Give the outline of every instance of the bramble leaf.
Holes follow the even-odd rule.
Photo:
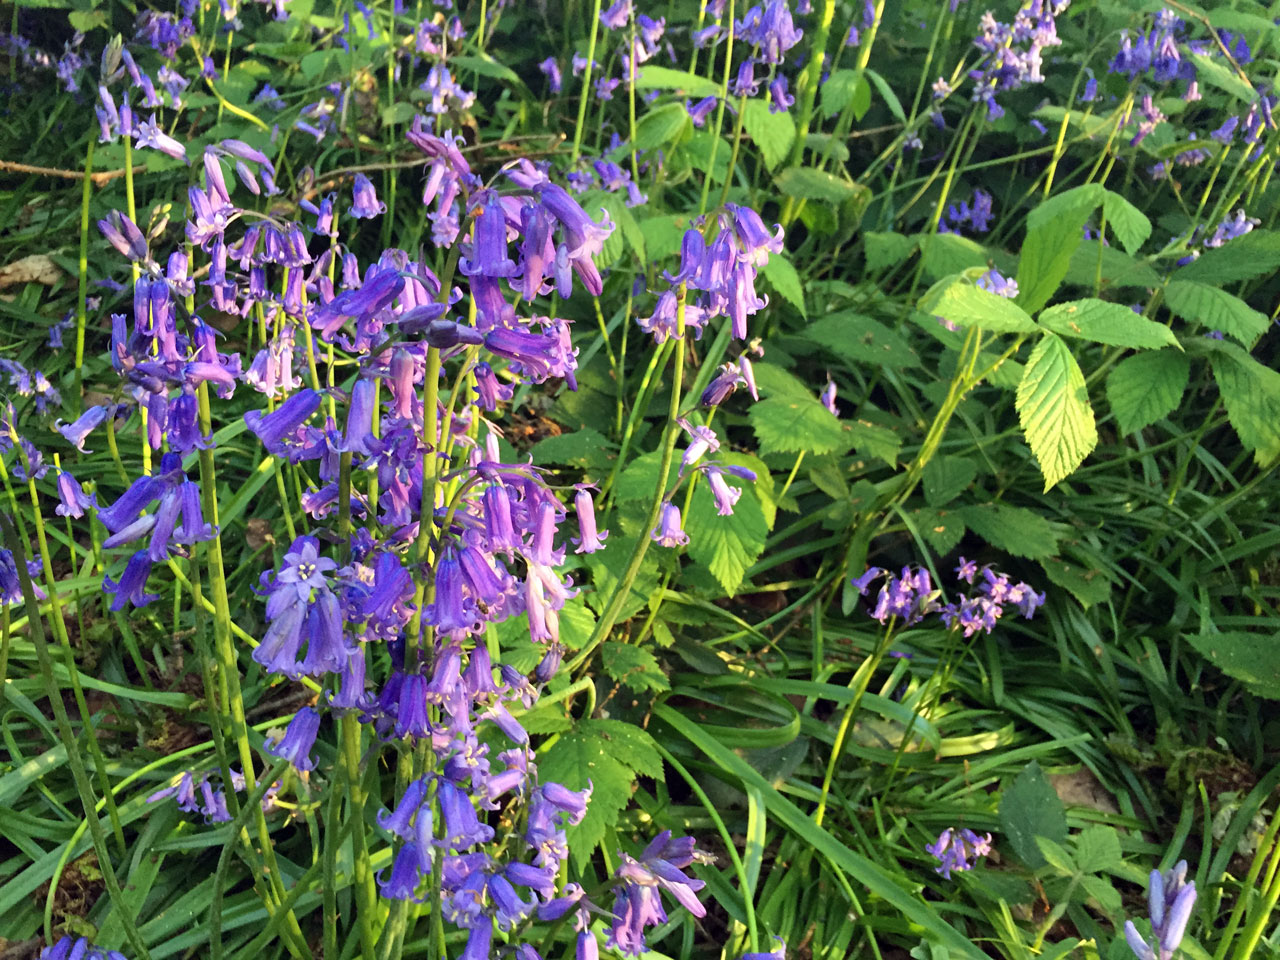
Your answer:
[[[1028,443],[1044,475],[1046,491],[1073,472],[1097,444],[1098,437],[1083,375],[1074,357],[1060,337],[1047,332],[1031,353],[1017,392],[1015,404]]]

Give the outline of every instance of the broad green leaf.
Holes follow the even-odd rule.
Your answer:
[[[685,233],[689,226],[690,217],[678,215],[660,215],[646,218],[638,224],[644,238],[645,248],[651,261],[657,262],[679,253]]]
[[[773,483],[767,469],[758,459],[722,451],[716,458],[724,462],[752,469],[758,475],[755,484],[727,474],[724,478],[730,487],[742,489],[731,516],[723,516],[718,513],[714,498],[705,482],[700,482],[695,489],[685,523],[685,530],[690,539],[688,550],[691,559],[708,569],[728,596],[733,596],[742,584],[747,570],[762,555],[773,520],[773,512],[762,503]]]
[[[1123,902],[1120,894],[1109,880],[1103,877],[1092,875],[1087,875],[1081,878],[1081,884],[1086,893],[1098,902],[1103,911],[1113,916],[1119,914],[1123,908]]]
[[[665,704],[658,704],[653,713],[705,754],[715,767],[748,787],[758,790],[773,821],[804,840],[806,844],[840,868],[857,884],[861,885],[908,920],[922,927],[930,937],[954,952],[958,959],[982,960],[983,954],[970,941],[937,913],[932,906],[904,890],[895,878],[876,863],[856,853],[846,844],[815,823],[812,818],[776,789],[768,780],[733,751],[699,728],[697,723]]]
[[[993,546],[1015,556],[1032,559],[1051,556],[1057,552],[1059,536],[1056,528],[1042,516],[1028,509],[1000,504],[984,504],[964,507],[956,511],[960,518],[973,533]]]
[[[1009,787],[1002,794],[999,807],[999,818],[1004,832],[1017,856],[1028,866],[1035,870],[1047,862],[1035,838],[1040,837],[1060,845],[1067,837],[1067,822],[1062,802],[1047,781],[1038,763],[1033,760],[1021,772]]]
[[[1037,318],[1040,326],[1065,336],[1079,338],[1099,343],[1136,349],[1155,349],[1178,344],[1177,338],[1168,327],[1136,314],[1127,306],[1091,298],[1087,298],[1046,308]]]
[[[871,92],[870,83],[854,69],[840,69],[832,72],[820,89],[820,102],[823,115],[828,118],[834,117],[847,107],[851,109],[856,120],[860,121],[871,105]]]
[[[1017,391],[1015,404],[1028,443],[1044,475],[1046,491],[1073,472],[1096,445],[1098,437],[1083,375],[1074,357],[1064,342],[1053,333],[1046,333],[1031,354]]]
[[[107,13],[102,10],[76,10],[68,14],[68,20],[73,29],[82,33],[87,33],[91,30],[100,27],[107,27],[109,23]]]
[[[1170,310],[1182,319],[1200,324],[1210,330],[1222,332],[1250,346],[1271,327],[1266,315],[1255,310],[1238,297],[1209,284],[1184,280],[1172,280],[1165,289],[1165,297]]]
[[[1280,456],[1280,373],[1260,363],[1241,348],[1227,342],[1208,343],[1212,355],[1212,369],[1231,423],[1245,446],[1253,451],[1257,464],[1264,467],[1274,463]]]
[[[581,467],[590,471],[598,471],[610,465],[612,453],[616,451],[615,445],[600,433],[588,426],[581,429],[545,438],[534,445],[531,452],[534,465],[563,464]]]
[[[842,452],[852,446],[853,438],[837,418],[815,399],[787,396],[766,398],[751,406],[748,416],[757,437],[761,454],[797,454],[801,452],[812,454]]]
[[[1065,279],[1066,283],[1087,288],[1094,288],[1097,284],[1100,290],[1139,287],[1147,290],[1161,286],[1162,279],[1148,264],[1136,260],[1117,248],[1106,246],[1095,240],[1085,240],[1073,251]]]
[[[795,268],[787,258],[779,253],[769,256],[762,271],[770,286],[807,319],[802,282]]]
[[[455,72],[471,70],[481,75],[524,86],[518,74],[486,53],[471,55],[455,55],[450,58],[450,65]]]
[[[868,272],[876,272],[899,265],[907,259],[916,247],[917,240],[915,236],[891,232],[886,233],[866,232],[863,236],[866,263]],[[959,268],[950,272],[958,272]]]
[[[1195,63],[1197,79],[1210,85],[1247,103],[1251,103],[1258,98],[1258,93],[1232,69],[1222,63],[1218,57],[1200,53],[1192,53],[1189,58]]]
[[[1106,391],[1108,402],[1122,434],[1129,435],[1150,425],[1177,409],[1189,379],[1190,363],[1186,354],[1174,351],[1155,351],[1128,357],[1118,363],[1107,378]]]
[[[775,184],[783,194],[797,199],[820,200],[834,204],[838,204],[855,196],[859,191],[858,186],[850,182],[823,171],[808,167],[790,167],[775,175]]]
[[[887,80],[880,74],[873,69],[867,68],[864,72],[874,85],[892,116],[900,123],[905,123],[906,118],[901,102]]]
[[[852,361],[895,369],[919,366],[919,358],[903,336],[870,317],[855,313],[837,313],[820,318],[803,329],[802,333],[806,338],[821,344],[836,354]]]
[[[1082,230],[1093,210],[1102,202],[1104,191],[1099,185],[1091,184],[1069,190],[1050,198],[1031,211],[1027,218],[1027,233],[1022,245],[1017,277],[1019,289],[1018,304],[1033,314],[1047,303],[1066,275],[1074,252],[1083,238]]]
[[[626,761],[634,758],[618,748],[614,738],[615,730],[599,728],[600,721],[584,721],[575,731],[561,735],[539,758],[539,771],[548,781],[559,783],[572,790],[581,790],[589,785],[593,788],[586,815],[578,825],[565,828],[574,861],[580,869],[586,866],[605,833],[616,825],[619,813],[629,803],[637,769]],[[652,776],[652,766],[643,771]]]
[[[1210,662],[1229,676],[1244,683],[1253,693],[1274,700],[1280,700],[1280,642],[1274,634],[1251,633],[1233,631],[1224,633],[1199,635],[1185,634],[1185,639]]]
[[[655,65],[643,65],[636,76],[636,90],[650,90],[655,89],[670,90],[685,94],[691,97],[704,97],[718,94],[721,86],[714,80],[684,71],[680,71]]]
[[[759,361],[753,364],[753,375],[760,393],[764,397],[782,397],[804,399],[813,399],[813,391],[800,379],[781,367],[766,361]]]
[[[925,313],[937,315],[961,327],[978,327],[989,331],[1023,333],[1034,332],[1037,328],[1031,317],[1014,301],[982,289],[960,278],[954,278],[936,283],[919,302],[918,309]]]
[[[1048,864],[1056,869],[1061,873],[1068,876],[1074,875],[1078,868],[1072,856],[1063,846],[1044,836],[1036,835],[1035,840],[1037,848]]]
[[[795,124],[788,112],[770,112],[768,101],[761,99],[746,100],[742,115],[743,128],[756,145],[767,169],[772,171],[789,153],[796,137]]]
[[[971,239],[953,233],[920,236],[919,240],[923,269],[930,279],[936,280],[974,268],[986,269],[990,257],[982,245]]]
[[[1152,225],[1148,217],[1121,194],[1108,190],[1104,193],[1103,210],[1106,222],[1128,254],[1135,254],[1149,237],[1152,231]]]
[[[691,121],[683,103],[668,103],[649,110],[639,121],[636,128],[635,142],[638,149],[651,150],[666,145],[678,139],[691,125]]]
[[[629,689],[639,692],[646,691],[657,692],[670,689],[670,684],[652,652],[643,647],[617,641],[608,641],[601,646],[601,666],[608,676]]]
[[[923,470],[922,477],[925,499],[931,507],[943,507],[952,501],[973,482],[977,474],[977,466],[973,460],[965,457],[946,455],[932,457]]]
[[[1249,233],[1230,241],[1219,247],[1204,250],[1200,257],[1176,270],[1173,275],[1174,280],[1195,280],[1218,286],[1233,282],[1271,274],[1280,268],[1280,232],[1256,228]]]
[[[1087,873],[1100,873],[1114,868],[1120,865],[1123,858],[1118,835],[1113,827],[1102,825],[1097,825],[1083,829],[1075,838],[1075,859],[1081,870]]]
[[[910,516],[919,533],[940,556],[948,554],[957,546],[965,534],[966,526],[959,512],[952,510],[945,510],[930,508],[922,508],[912,512]]]
[[[1089,568],[1081,564],[1057,557],[1043,557],[1038,560],[1047,577],[1054,585],[1066,590],[1085,608],[1104,603],[1109,599],[1111,592],[1111,579],[1102,571]]]
[[[897,463],[897,457],[902,445],[901,437],[888,428],[862,420],[856,420],[846,423],[858,455],[880,459],[893,468]]]

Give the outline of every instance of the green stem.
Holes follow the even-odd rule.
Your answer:
[[[677,422],[680,410],[686,345],[684,341],[687,288],[682,283],[677,290],[677,328],[674,340],[675,359],[668,414],[661,448],[662,452],[657,481],[646,522],[640,531],[628,565],[595,627],[588,642],[569,665],[570,672],[576,670],[586,663],[597,647],[607,638],[619,615],[641,566],[651,540],[649,532],[656,527],[664,500],[676,443],[681,429]]]
[[[582,87],[569,167],[574,167],[580,155],[581,144],[585,123],[587,106],[590,95],[590,84],[596,48],[600,19],[601,0],[593,0],[593,5],[586,63],[583,72]]]
[[[735,37],[734,0],[729,0],[727,15],[727,40],[725,46],[725,61],[715,120],[712,130],[711,148],[706,171],[704,175],[698,213],[706,213],[711,178],[719,145],[725,107],[727,102],[732,68],[732,48]]]
[[[109,899],[120,918],[125,937],[138,960],[150,960],[150,955],[138,931],[132,914],[125,903],[107,847],[106,834],[96,812],[96,803],[91,784],[75,741],[69,718],[53,673],[53,666],[39,614],[39,607],[25,563],[26,552],[10,517],[0,514],[0,522],[8,548],[13,553],[24,602],[28,614],[29,636],[35,650],[41,674],[55,718],[58,733],[73,775]]]
[[[75,370],[75,392],[74,409],[78,412],[83,412],[83,371],[85,336],[87,321],[87,298],[88,250],[93,161],[96,142],[96,137],[90,132],[85,156],[82,192],[79,253],[78,262],[78,297],[76,311]]]

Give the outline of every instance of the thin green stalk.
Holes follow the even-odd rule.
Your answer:
[[[1233,953],[1233,960],[1249,960],[1257,946],[1258,942],[1280,899],[1280,881],[1275,876],[1280,867],[1280,845],[1276,842],[1280,824],[1280,809],[1273,814],[1265,835],[1260,843],[1228,922],[1214,956],[1214,960],[1221,960],[1239,922],[1247,901],[1257,902],[1257,911],[1250,910],[1249,923],[1242,935],[1242,940]],[[1255,886],[1268,852],[1272,855],[1268,871],[1271,881],[1268,890],[1257,890]],[[1261,897],[1261,902],[1254,901],[1255,896]]]
[[[711,178],[720,141],[724,114],[732,73],[732,48],[735,37],[734,0],[729,0],[727,15],[727,38],[725,46],[725,62],[714,124],[711,129],[713,134],[709,159],[703,181],[699,205],[699,213],[706,213]]]
[[[88,248],[92,186],[91,178],[96,138],[91,130],[85,156],[82,190],[80,233],[77,280],[78,297],[76,311],[75,368],[75,395],[73,409],[78,413],[83,412],[83,372],[85,337],[87,321],[87,302]]]
[[[676,443],[681,429],[677,422],[681,405],[685,354],[685,323],[687,287],[682,283],[677,290],[677,327],[674,339],[675,360],[668,415],[661,447],[661,458],[655,490],[645,523],[641,529],[627,567],[595,627],[589,640],[569,665],[569,671],[575,671],[585,664],[598,646],[607,638],[619,615],[641,566],[651,540],[649,532],[656,527],[664,500]]]
[[[587,105],[590,95],[590,84],[600,22],[601,0],[593,0],[586,64],[583,70],[582,86],[569,166],[574,168],[580,155],[582,137],[585,126]]]
[[[108,897],[121,921],[125,936],[135,956],[141,960],[150,960],[150,954],[140,936],[132,914],[125,903],[107,847],[106,833],[97,815],[96,799],[76,743],[67,712],[54,676],[52,660],[45,637],[33,586],[25,564],[26,553],[12,520],[0,513],[0,523],[8,549],[13,553],[24,602],[28,614],[29,636],[35,650],[42,679],[54,714],[60,740],[71,768]]]

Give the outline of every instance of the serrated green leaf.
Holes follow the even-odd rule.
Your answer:
[[[999,818],[1005,834],[1018,857],[1029,867],[1037,869],[1047,863],[1035,838],[1042,837],[1060,845],[1067,837],[1067,824],[1062,802],[1047,781],[1038,763],[1033,760],[1022,771],[1000,798]]]
[[[1039,514],[1024,508],[998,504],[985,504],[960,508],[957,512],[962,520],[974,534],[993,546],[1015,556],[1032,559],[1051,556],[1057,552],[1059,536],[1052,524]]]
[[[1061,845],[1046,837],[1037,835],[1034,839],[1040,853],[1048,864],[1063,874],[1070,876],[1077,872],[1077,867],[1070,853]]]
[[[1120,894],[1115,888],[1110,881],[1103,877],[1091,875],[1087,875],[1081,878],[1081,884],[1086,894],[1096,900],[1103,911],[1112,916],[1118,915],[1123,908],[1123,902]]]
[[[1046,491],[1073,472],[1097,444],[1098,437],[1083,375],[1074,357],[1063,341],[1053,333],[1046,333],[1030,355],[1017,391],[1015,404],[1026,439],[1044,475]]]
[[[775,184],[783,194],[797,199],[822,200],[835,205],[855,196],[859,191],[856,185],[826,172],[808,167],[790,167],[778,173],[775,177]]]
[[[1198,635],[1185,634],[1185,639],[1210,662],[1229,676],[1244,683],[1254,694],[1275,700],[1280,700],[1280,641],[1272,634],[1246,633],[1241,630],[1222,633]]]
[[[1085,240],[1073,251],[1064,281],[1073,285],[1092,289],[1096,283],[1100,290],[1131,288],[1153,289],[1162,285],[1161,277],[1148,264],[1136,260],[1117,248],[1105,245],[1096,240]]]
[[[1095,825],[1082,830],[1075,839],[1075,859],[1081,870],[1087,873],[1100,873],[1119,866],[1123,858],[1118,835],[1113,827],[1102,825]]]
[[[902,445],[902,439],[890,429],[864,420],[845,421],[845,426],[849,432],[856,452],[861,456],[870,457],[881,460],[891,467],[896,466],[898,454]]]
[[[1259,466],[1268,466],[1280,457],[1280,374],[1260,363],[1242,349],[1229,342],[1207,343],[1213,355],[1212,369],[1231,423],[1245,446],[1252,450]]]
[[[1023,333],[1034,332],[1037,328],[1031,317],[1014,301],[982,289],[958,277],[936,283],[920,300],[918,309],[925,313],[937,315],[961,327],[977,327],[995,332],[1012,332]]]
[[[809,386],[788,371],[767,361],[760,361],[753,364],[753,374],[759,393],[764,397],[789,397],[809,400],[813,398],[813,393]]]
[[[661,215],[648,217],[639,223],[639,228],[644,238],[645,248],[650,259],[656,262],[679,253],[685,233],[689,226],[690,217],[681,215]]]
[[[1129,307],[1097,299],[1089,298],[1051,306],[1042,311],[1038,318],[1040,326],[1062,335],[1104,344],[1139,349],[1155,349],[1178,344],[1177,338],[1168,327],[1134,313]]]
[[[615,450],[615,445],[596,430],[589,427],[545,438],[534,445],[530,452],[535,465],[558,464],[574,465],[597,469],[609,463],[611,451]]]
[[[891,86],[886,79],[873,69],[867,68],[864,72],[866,77],[870,79],[893,117],[900,123],[905,123],[906,119],[902,104]]]
[[[1251,103],[1259,98],[1257,91],[1253,88],[1234,71],[1222,63],[1218,57],[1200,53],[1190,53],[1190,59],[1195,63],[1197,79],[1206,83],[1247,103]]]
[[[867,271],[876,272],[899,265],[907,259],[915,248],[918,241],[915,235],[906,235],[894,232],[867,232],[863,234],[864,249]]]
[[[626,806],[630,799],[634,773],[617,755],[612,743],[588,729],[565,733],[540,756],[538,763],[540,776],[544,781],[559,783],[571,790],[581,790],[591,785],[592,792],[585,816],[579,824],[566,828],[566,837],[574,860],[579,869],[584,869],[605,833],[616,825],[619,814]]]
[[[1170,310],[1182,319],[1199,324],[1210,330],[1222,332],[1232,337],[1251,347],[1270,326],[1270,322],[1266,315],[1255,310],[1237,297],[1210,284],[1183,280],[1173,280],[1166,286],[1165,297]]]
[[[842,312],[817,319],[801,331],[805,337],[818,343],[840,356],[856,362],[896,369],[919,366],[919,358],[904,337],[872,318],[856,313]]]
[[[1221,246],[1204,250],[1199,258],[1177,269],[1172,276],[1176,280],[1195,280],[1219,286],[1270,274],[1280,268],[1280,232],[1256,228],[1249,233],[1236,238]]]
[[[654,65],[644,65],[639,70],[636,77],[636,90],[670,90],[685,94],[691,97],[703,97],[715,95],[719,92],[720,86],[715,80],[695,74]]]
[[[919,532],[928,542],[931,547],[941,556],[948,554],[957,546],[965,534],[966,527],[959,512],[929,508],[921,508],[910,514]]]
[[[1118,363],[1107,378],[1106,391],[1108,402],[1122,434],[1128,435],[1151,425],[1177,408],[1189,380],[1190,362],[1184,353],[1173,351],[1154,351],[1128,357]]]
[[[655,656],[646,648],[616,641],[608,641],[601,646],[601,664],[604,671],[609,677],[634,691],[662,691],[670,689],[670,684],[660,667]]]
[[[832,72],[820,89],[820,102],[823,115],[828,118],[834,117],[847,107],[851,109],[856,120],[860,121],[871,105],[871,89],[869,81],[855,70],[849,69],[840,69]]]
[[[842,452],[852,446],[854,440],[837,418],[815,399],[787,396],[762,399],[751,406],[748,416],[757,437],[761,454],[786,453],[804,453],[816,454]]]
[[[1055,585],[1066,590],[1085,608],[1104,603],[1109,599],[1111,592],[1111,580],[1105,573],[1058,557],[1045,557],[1038,560],[1049,580]]]
[[[762,271],[770,286],[807,319],[807,312],[805,307],[803,286],[794,266],[787,258],[779,254],[774,254],[769,257]]]
[[[1103,199],[1103,188],[1094,183],[1068,190],[1041,203],[1027,217],[1028,230],[1022,245],[1017,276],[1019,291],[1018,304],[1033,314],[1046,304],[1067,274],[1073,254],[1083,239],[1082,230],[1090,215]]]
[[[756,472],[758,479],[754,484],[728,474],[723,477],[728,485],[742,490],[731,516],[723,516],[718,513],[715,500],[705,483],[699,483],[695,489],[685,521],[685,530],[690,539],[688,551],[691,558],[708,569],[728,596],[733,596],[742,584],[747,570],[762,555],[772,524],[771,511],[767,513],[760,494],[766,489],[768,472],[758,460],[725,451],[716,458],[732,465],[746,466]]]
[[[922,476],[925,500],[932,507],[942,507],[951,502],[973,482],[977,474],[977,464],[967,457],[944,455],[933,457],[923,469]]]
[[[636,147],[643,150],[652,150],[673,142],[691,126],[691,121],[683,103],[668,103],[649,110],[637,123],[635,138]]]
[[[787,112],[770,112],[768,100],[750,99],[744,104],[742,116],[743,128],[756,145],[767,169],[771,171],[788,156],[796,136],[795,123]]]
[[[1135,254],[1150,236],[1153,228],[1149,218],[1123,195],[1108,190],[1104,192],[1103,211],[1107,223],[1128,254]]]
[[[645,730],[633,724],[613,719],[593,719],[582,722],[581,729],[585,732],[593,734],[610,743],[613,757],[639,774],[657,779],[662,777],[664,770],[662,760],[652,736]]]
[[[951,233],[920,236],[919,241],[924,272],[931,280],[938,280],[971,268],[986,268],[989,256],[985,248],[974,240]]]

